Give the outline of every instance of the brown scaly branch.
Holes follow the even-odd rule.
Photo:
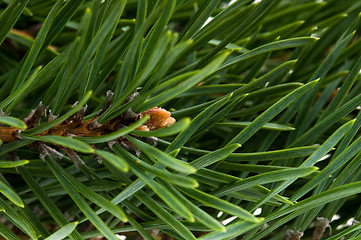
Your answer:
[[[320,240],[322,237],[326,229],[326,228],[330,228],[331,231],[330,220],[326,219],[328,218],[319,217],[318,216],[317,221],[318,221],[315,228],[313,233],[310,239],[311,240]]]
[[[161,108],[155,107],[139,114],[135,113],[133,110],[129,109],[115,118],[104,124],[98,124],[96,120],[109,106],[113,94],[107,92],[107,100],[102,110],[93,118],[87,121],[82,121],[86,110],[86,107],[81,108],[78,112],[61,123],[49,129],[38,134],[40,136],[48,135],[69,136],[87,137],[100,136],[113,132],[125,126],[130,125],[144,116],[149,115],[150,117],[145,124],[139,127],[138,130],[148,131],[166,127],[171,125],[176,121],[167,110]],[[28,128],[31,128],[36,126],[40,120],[41,116],[45,113],[47,107],[41,103],[40,103],[38,107],[29,114],[24,120]],[[8,127],[0,126],[0,139],[5,143],[12,142],[19,139],[19,132],[22,130],[15,127]],[[54,118],[52,114],[50,118]]]
[[[296,229],[292,230],[288,229],[290,230],[287,230],[282,239],[285,240],[300,240],[303,235],[303,232],[300,231]]]

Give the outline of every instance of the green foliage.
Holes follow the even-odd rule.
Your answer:
[[[360,148],[361,63],[360,22],[361,1],[273,0],[254,1],[194,0],[2,0],[0,4],[0,190],[0,237],[15,240],[26,236],[32,239],[88,239],[99,236],[115,240],[123,234],[129,239],[158,239],[168,236],[178,239],[281,239],[288,229],[298,229],[305,234],[302,239],[310,239],[318,216],[331,219],[332,235],[325,231],[323,239],[361,239],[361,224],[346,225],[351,218],[361,221],[360,195],[361,191]],[[156,107],[168,110],[177,121],[173,126],[151,128],[143,131],[155,119],[142,113]]]

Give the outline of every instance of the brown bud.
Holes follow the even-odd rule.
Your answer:
[[[141,113],[141,117],[148,115],[150,116],[149,120],[142,126],[137,130],[141,130],[145,129],[146,131],[145,125],[149,130],[153,130],[162,128],[173,125],[176,121],[175,119],[171,117],[171,113],[168,111],[162,108],[155,107],[153,108]]]

